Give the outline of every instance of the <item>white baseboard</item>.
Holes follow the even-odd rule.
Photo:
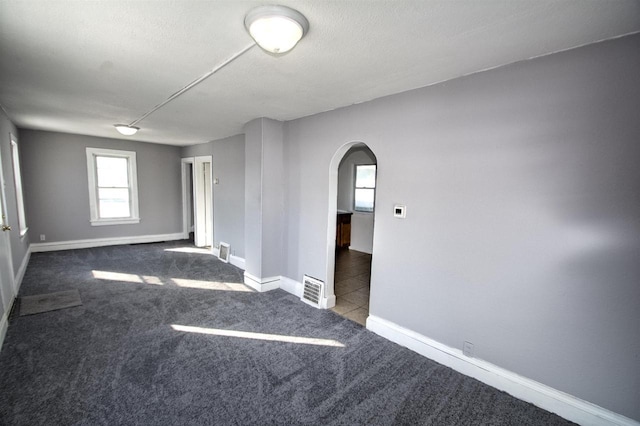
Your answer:
[[[336,297],[335,295],[327,296],[325,295],[321,302],[321,308],[326,309],[330,309],[334,307],[336,303]]]
[[[245,270],[245,259],[234,255],[230,255],[229,263],[243,270]]]
[[[9,305],[9,309],[7,309],[0,320],[0,349],[1,351],[4,341],[8,328],[8,319],[10,312],[11,305],[10,307]]]
[[[362,247],[355,245],[351,245],[347,248],[350,250],[352,250],[368,254],[372,254],[372,248],[368,246],[367,247],[363,246]]]
[[[467,357],[461,351],[450,347],[391,322],[370,314],[367,320],[366,325],[368,329],[385,338],[408,348],[424,356],[464,374],[546,410],[555,413],[564,418],[582,425],[612,426],[610,425],[639,426],[639,422],[578,398],[479,359]]]
[[[244,280],[245,284],[254,289],[261,292],[273,290],[279,288],[299,298],[302,297],[303,287],[302,283],[285,276],[277,276],[261,279],[252,275],[252,274],[245,272],[244,275]],[[335,295],[330,296],[326,296],[321,299],[320,308],[323,309],[328,309],[335,306]]]
[[[280,287],[280,276],[277,276],[265,278],[259,278],[249,273],[245,272],[244,275],[244,283],[248,286],[254,289],[259,292],[264,292],[277,289]]]
[[[0,320],[0,350],[1,350],[8,328],[8,320],[12,305],[15,301],[18,295],[21,284],[30,258],[31,252],[31,247],[29,247],[26,252],[24,257],[13,280],[13,297],[7,305],[3,307],[5,312]]]
[[[14,279],[15,298],[17,297],[20,288],[30,259],[31,253],[31,245],[27,250],[27,251],[18,269],[18,271]]]
[[[137,236],[88,239],[57,242],[39,243],[31,243],[31,252],[42,252],[64,250],[98,247],[116,245],[120,245],[142,243],[147,243],[178,240],[184,239],[184,233],[180,233]]]
[[[246,264],[245,259],[238,256],[233,255],[229,255],[229,263],[243,270],[245,270],[245,266]],[[212,252],[213,250],[213,255],[217,257],[219,256],[219,248],[213,247]]]
[[[303,287],[302,283],[299,282],[284,276],[280,276],[280,288],[297,297],[302,297],[302,293]]]
[[[12,305],[17,297],[30,258],[31,252],[31,248],[29,247],[18,269],[18,271],[14,278],[13,287],[14,292],[13,297],[8,305],[3,307],[5,312],[0,320],[0,350],[1,350],[8,328],[8,320]]]

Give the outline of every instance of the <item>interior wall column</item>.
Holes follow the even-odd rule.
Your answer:
[[[283,122],[260,117],[245,124],[245,283],[258,291],[265,291],[278,288],[282,267],[284,219],[284,179],[283,142]]]

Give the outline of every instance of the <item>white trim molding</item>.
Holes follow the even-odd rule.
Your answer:
[[[181,159],[181,174],[182,196],[182,209],[183,231],[187,239],[189,232],[194,232],[194,223],[189,226],[189,222],[193,222],[193,214],[191,206],[191,202],[194,198],[194,192],[189,184],[190,180],[193,181],[193,170],[194,158],[192,157]],[[188,163],[192,166],[190,176],[189,173]]]
[[[181,240],[185,238],[182,232],[179,233],[137,236],[102,238],[42,243],[31,243],[31,252],[43,252],[65,250],[98,247],[117,245],[170,241]]]
[[[321,304],[321,308],[326,309],[330,309],[336,306],[336,297],[334,294],[330,295],[324,295],[326,296],[322,298]]]
[[[13,133],[10,133],[10,142],[14,180],[14,184],[16,199],[16,206],[18,214],[17,220],[18,218],[19,235],[21,238],[25,236],[28,230],[25,213],[23,183],[22,181],[18,141],[16,137]]]
[[[244,283],[248,286],[259,292],[264,292],[274,290],[280,288],[280,276],[269,277],[267,278],[259,278],[245,271],[244,274]]]
[[[30,259],[31,253],[31,246],[29,246],[23,259],[14,278],[15,297],[17,297]]]
[[[246,262],[244,258],[234,255],[230,255],[229,263],[243,270],[245,270],[245,268]],[[213,255],[217,257],[219,256],[219,248],[213,247],[212,250]]]
[[[4,310],[4,314],[0,320],[0,349],[1,351],[8,328],[9,315],[17,297],[31,254],[31,250],[29,246],[17,273],[13,278],[12,289],[14,291],[13,296],[6,306],[3,306]]]
[[[581,425],[608,426],[639,426],[639,422],[578,398],[482,360],[465,356],[461,350],[455,349],[408,329],[371,314],[366,321],[366,328],[389,340],[406,347],[426,357],[516,397]]]
[[[88,185],[90,208],[90,222],[91,226],[119,225],[128,224],[136,224],[140,222],[139,212],[138,195],[136,153],[135,151],[127,151],[86,147],[88,179]],[[98,192],[97,157],[112,157],[126,159],[127,163],[127,178],[129,197],[129,206],[130,216],[117,218],[102,218],[99,209]]]
[[[243,270],[245,270],[245,266],[246,264],[245,259],[234,255],[232,255],[230,256],[230,260],[229,262],[233,265]]]
[[[289,293],[297,297],[302,297],[303,287],[302,283],[284,276],[280,276],[280,288]]]
[[[7,309],[0,320],[0,349],[1,351],[4,341],[8,328],[8,319],[10,312],[11,306],[9,306],[9,309]]]

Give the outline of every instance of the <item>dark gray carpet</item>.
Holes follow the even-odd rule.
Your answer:
[[[19,302],[20,306],[20,316],[32,315],[56,310],[79,306],[82,304],[78,289],[57,292],[30,296],[25,296],[21,297]]]
[[[265,293],[242,291],[242,271],[209,255],[168,251],[188,244],[177,242],[33,254],[22,285],[21,296],[76,288],[80,292],[84,305],[12,320],[0,356],[0,425],[233,425],[302,424],[443,425],[553,425],[570,424],[562,419],[400,347],[331,312],[314,309],[282,290]],[[325,339],[329,345],[282,342],[287,337]],[[200,327],[213,334],[192,333],[171,326]],[[236,331],[245,332],[239,336],[229,335]]]

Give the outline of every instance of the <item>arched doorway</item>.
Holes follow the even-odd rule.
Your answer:
[[[364,325],[368,315],[371,262],[373,250],[373,234],[375,214],[375,201],[377,157],[365,143],[353,141],[344,145],[335,153],[330,165],[330,176],[327,247],[327,305],[337,313]]]

